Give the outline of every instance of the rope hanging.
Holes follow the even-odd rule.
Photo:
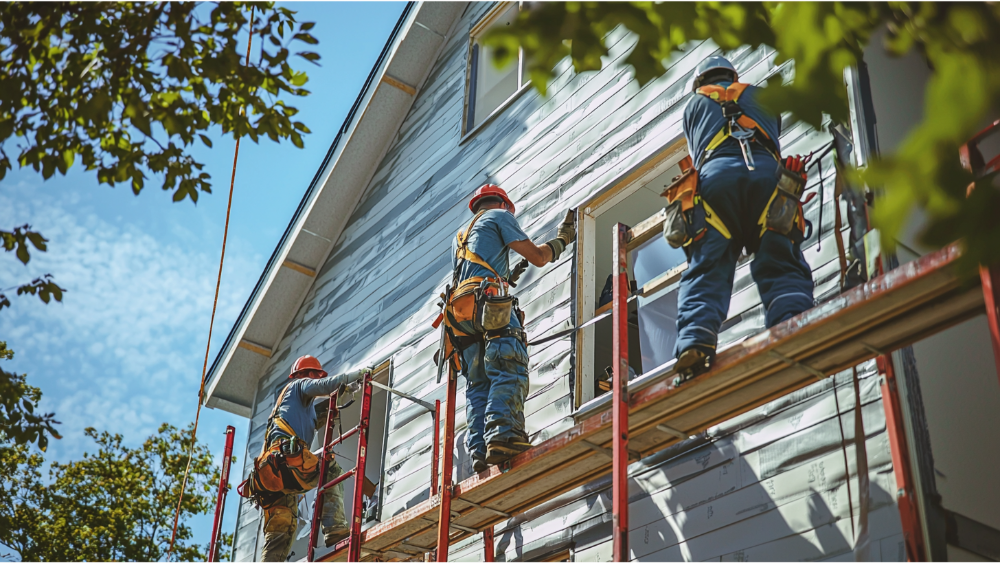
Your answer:
[[[169,561],[175,544],[181,508],[187,481],[189,476],[196,440],[198,426],[205,388],[205,380],[210,351],[211,339],[220,288],[229,227],[240,141],[241,137],[237,136],[235,146],[234,157],[225,222],[220,260],[211,316],[208,337],[198,398],[198,403],[191,437],[186,468],[182,481],[168,550],[165,560]],[[249,62],[253,33],[253,22],[255,6],[251,5],[250,30],[245,62],[245,66],[249,66]],[[241,116],[245,110],[241,108]],[[211,553],[208,557],[211,561]]]

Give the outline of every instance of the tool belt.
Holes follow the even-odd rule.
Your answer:
[[[805,182],[801,175],[790,171],[779,161],[776,171],[777,185],[759,223],[762,227],[761,236],[765,230],[772,230],[787,236],[796,227],[805,235],[806,223],[804,218],[802,197],[805,186]]]
[[[265,509],[273,507],[287,495],[302,493],[317,487],[319,477],[319,458],[308,449],[308,445],[298,438],[285,420],[274,416],[288,388],[286,385],[277,401],[268,424],[265,442],[246,480],[237,487],[237,491],[240,496],[250,499],[255,506]]]
[[[527,343],[524,331],[520,329],[507,329],[512,313],[516,315],[523,327],[525,316],[519,307],[517,298],[510,295],[507,281],[488,263],[468,247],[468,239],[473,227],[486,211],[479,211],[465,230],[458,233],[456,257],[458,264],[454,272],[453,283],[441,296],[443,300],[443,313],[432,323],[436,329],[442,321],[445,325],[444,357],[452,361],[452,367],[458,372],[461,368],[457,353],[475,343],[502,336],[515,335],[504,331],[517,331],[522,342]],[[472,277],[458,282],[457,278],[461,265],[467,260],[481,266],[492,273],[493,277]],[[471,324],[472,331],[467,331]]]
[[[727,239],[731,239],[731,233],[711,207],[699,195],[698,171],[694,168],[689,155],[679,163],[682,171],[661,195],[667,199],[666,218],[664,225],[664,236],[672,248],[687,247],[704,237],[709,225],[713,226]]]

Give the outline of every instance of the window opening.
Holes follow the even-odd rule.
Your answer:
[[[673,156],[667,161],[650,165],[648,171],[637,179],[623,182],[583,207],[581,236],[578,242],[580,311],[591,313],[582,315],[578,322],[582,323],[611,310],[613,260],[612,253],[612,233],[615,224],[621,222],[631,227],[648,218],[667,204],[660,194],[680,171],[676,163],[684,154],[671,146],[661,153]],[[645,296],[631,301],[629,305],[629,365],[631,379],[673,358],[673,344],[676,339],[676,283],[662,284],[668,272],[675,271],[686,262],[684,251],[670,247],[662,237],[656,237],[630,253],[628,277],[641,287],[646,286],[651,291]],[[584,329],[578,338],[580,383],[577,396],[580,404],[610,390],[609,369],[612,365],[613,319],[609,316]]]
[[[507,2],[500,4],[492,11],[473,29],[470,38],[466,92],[466,108],[463,133],[467,133],[484,122],[515,95],[527,82],[523,74],[523,53],[519,52],[518,61],[498,70],[493,64],[493,49],[483,44],[482,39],[487,32],[498,27],[512,25],[519,13],[519,3]]]

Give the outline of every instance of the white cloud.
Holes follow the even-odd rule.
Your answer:
[[[52,459],[74,457],[91,446],[81,433],[86,426],[122,433],[130,443],[138,443],[166,420],[181,427],[193,418],[215,285],[220,241],[176,232],[176,225],[167,233],[149,233],[139,221],[108,221],[90,208],[78,192],[60,199],[24,184],[0,192],[0,225],[8,226],[29,222],[49,239],[49,252],[34,252],[27,268],[10,254],[0,255],[0,283],[5,287],[51,272],[59,285],[67,289],[62,303],[43,304],[35,297],[12,298],[13,307],[0,312],[0,338],[16,351],[15,360],[4,367],[29,374],[29,382],[42,388],[44,410],[55,412],[65,439],[52,443]],[[239,241],[230,241],[213,338],[213,356],[224,339],[257,278],[263,259],[259,253],[241,252]]]

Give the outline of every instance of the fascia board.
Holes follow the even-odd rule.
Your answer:
[[[313,181],[293,219],[267,265],[262,276],[235,324],[206,377],[208,381],[208,388],[203,399],[207,403],[222,380],[226,369],[262,302],[271,291],[280,291],[282,287],[274,285],[274,280],[288,255],[303,226],[308,220],[316,202],[328,179],[362,120],[369,103],[377,91],[377,87],[401,44],[411,29],[418,12],[411,2],[401,19],[401,25],[394,34],[388,56],[383,56],[372,73],[362,95],[354,106],[361,110],[350,113],[316,177]],[[222,409],[232,412],[227,406],[234,404],[228,401],[224,404],[212,401]],[[244,416],[244,412],[233,412]]]
[[[306,251],[301,247],[314,243],[303,238],[304,228],[314,217],[317,204],[322,197],[338,187],[330,185],[331,176],[339,169],[351,164],[341,164],[342,157],[354,143],[372,144],[372,133],[365,131],[365,116],[372,112],[378,116],[387,102],[384,95],[376,99],[380,87],[396,88],[390,84],[405,73],[395,62],[398,56],[407,44],[412,32],[431,33],[441,38],[437,46],[422,53],[424,60],[429,60],[415,84],[418,89],[433,68],[433,63],[446,43],[449,30],[435,30],[418,20],[425,15],[432,20],[435,16],[454,25],[460,11],[453,8],[451,14],[441,9],[448,4],[421,3],[414,9],[411,3],[398,23],[386,52],[380,58],[333,145],[267,266],[258,284],[212,366],[208,376],[208,391],[204,398],[209,407],[215,407],[244,416],[250,405],[241,405],[214,395],[232,364],[238,345],[255,324],[256,316],[263,304],[275,300],[268,297],[290,289],[277,278],[283,263],[297,250]],[[272,336],[264,341],[273,347],[278,346],[285,331],[294,318],[294,314],[268,331]],[[344,226],[340,224],[327,242],[327,248],[316,266],[317,270],[326,260]],[[384,133],[376,141],[384,145],[375,163],[380,162],[389,146],[388,140],[398,129],[397,123],[389,133]],[[304,301],[313,282],[310,280],[305,290],[299,291],[291,311],[297,311]],[[366,172],[364,184],[368,183],[377,166],[373,165],[371,170]],[[416,95],[410,95],[406,104],[407,111]],[[259,333],[254,331],[255,340],[260,341]],[[405,110],[400,116],[400,121],[405,115]],[[416,41],[417,45],[427,43]]]

